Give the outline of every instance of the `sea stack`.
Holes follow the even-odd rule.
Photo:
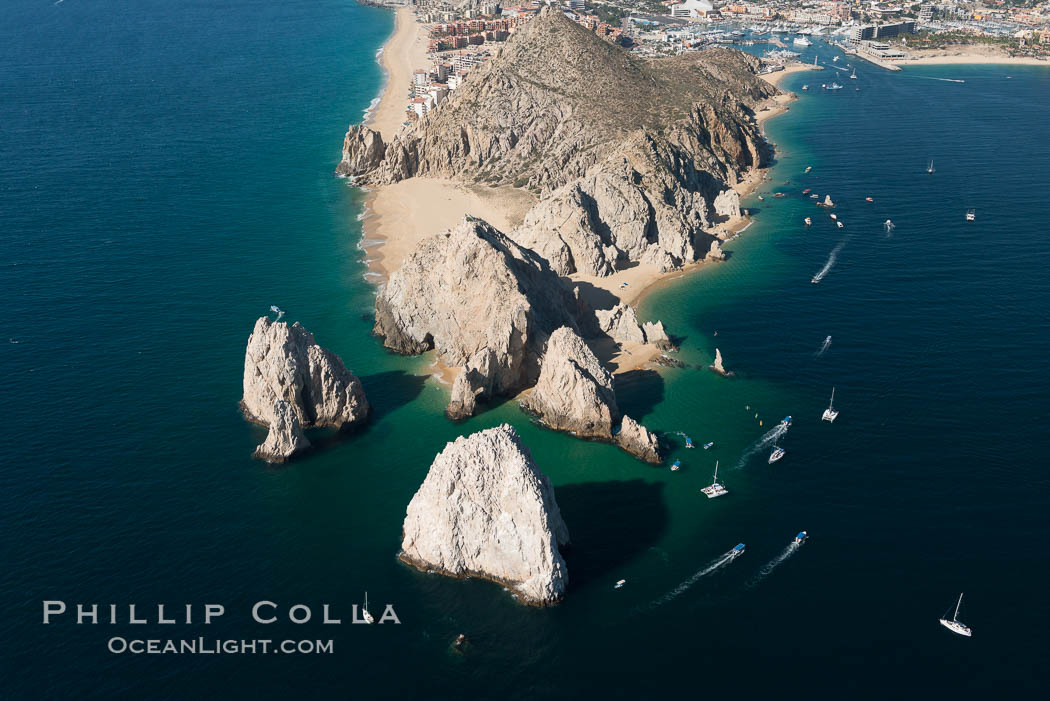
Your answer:
[[[621,425],[620,429],[615,438],[616,443],[624,450],[651,464],[659,464],[661,460],[659,449],[659,443],[656,435],[628,416],[624,416]]]
[[[507,586],[525,603],[541,606],[557,603],[564,595],[568,579],[567,568],[558,548],[569,543],[569,534],[559,510],[549,478],[540,471],[514,429],[506,424],[451,441],[434,460],[424,481],[407,508],[400,559],[416,568],[456,577],[481,577]]]
[[[347,369],[339,357],[316,344],[313,335],[298,323],[291,326],[262,317],[256,323],[247,345],[244,368],[242,410],[246,419],[269,427],[269,433],[264,443],[257,447],[254,456],[272,462],[282,462],[311,445],[303,433],[304,428],[329,426],[342,429],[364,421],[371,412],[360,381]]]
[[[612,429],[619,416],[614,393],[612,376],[601,364],[585,342],[569,327],[561,327],[550,336],[542,363],[540,377],[534,388],[519,402],[526,411],[537,416],[552,429],[570,432],[582,438],[594,438],[608,441],[612,439]]]
[[[723,376],[729,377],[734,374],[730,371],[726,370],[723,365],[723,360],[719,349],[716,347],[715,358],[713,363],[710,367],[713,371]]]

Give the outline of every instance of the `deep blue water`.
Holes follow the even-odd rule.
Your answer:
[[[0,294],[6,303],[0,347],[4,460],[0,473],[1,580],[4,698],[360,697],[365,698],[637,698],[676,693],[880,698],[1034,696],[1040,691],[1048,543],[1046,455],[1050,349],[1050,248],[1042,222],[1050,153],[1050,71],[1041,68],[933,67],[892,74],[860,63],[856,83],[827,73],[790,76],[787,88],[839,79],[845,91],[807,93],[766,130],[780,151],[754,225],[728,247],[732,260],[674,282],[648,297],[641,311],[682,337],[682,359],[706,366],[717,342],[737,376],[728,381],[695,367],[627,377],[618,390],[626,410],[676,441],[674,430],[718,443],[713,452],[674,450],[685,466],[678,474],[645,466],[613,449],[534,428],[509,402],[456,427],[441,417],[446,391],[424,375],[428,359],[394,358],[369,335],[372,291],[362,277],[358,194],[332,175],[346,123],[356,121],[383,83],[374,55],[393,25],[390,13],[349,2],[15,2],[0,25]],[[568,599],[549,611],[521,608],[495,585],[424,576],[395,562],[404,508],[446,440],[503,421],[514,423],[552,480],[573,539]],[[238,415],[243,347],[255,319],[277,302],[361,376],[376,416],[368,430],[349,438],[317,437],[323,449],[285,468],[272,468],[249,458],[264,433]],[[222,603],[228,613],[212,626],[40,625],[44,599],[154,606]],[[334,639],[334,655],[132,656],[105,652],[112,637]],[[247,610],[257,600],[333,606],[344,620],[367,588],[371,601],[394,604],[402,626],[254,625]],[[777,419],[794,414],[785,459],[772,468],[752,445]],[[974,639],[955,638],[935,622],[961,589]],[[846,228],[839,231],[800,191],[831,192]],[[715,458],[732,492],[722,500],[702,499]],[[741,540],[750,551],[721,571],[693,577]],[[773,570],[766,568],[803,527],[812,540]],[[833,384],[842,415],[831,427],[818,420]],[[447,644],[462,631],[475,641],[469,656],[451,655]],[[847,235],[836,264],[818,286],[808,282]],[[898,224],[890,238],[880,225],[888,217]]]

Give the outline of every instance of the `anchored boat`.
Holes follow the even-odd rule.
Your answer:
[[[709,498],[714,498],[728,494],[728,491],[722,482],[721,484],[717,478],[718,464],[717,460],[712,484],[700,490]]]
[[[362,610],[362,617],[366,622],[370,624],[374,623],[374,619],[373,615],[369,612],[368,607],[368,599],[367,592],[365,592],[364,603]]]
[[[828,408],[823,412],[822,419],[824,421],[833,422],[838,417],[839,412],[833,408],[833,404],[835,388],[833,388]]]

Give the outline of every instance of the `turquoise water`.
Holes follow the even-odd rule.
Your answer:
[[[441,417],[446,392],[425,374],[429,359],[389,356],[369,334],[373,296],[361,262],[358,194],[332,175],[346,123],[357,120],[383,83],[373,56],[393,25],[391,14],[345,1],[265,3],[11,3],[0,31],[0,289],[8,305],[2,336],[4,465],[0,472],[5,660],[5,698],[359,697],[630,698],[693,692],[853,697],[1032,694],[1040,687],[1038,637],[1047,540],[1045,468],[1050,291],[1044,267],[1050,247],[1040,224],[1050,144],[1050,71],[950,66],[890,74],[865,65],[839,94],[808,93],[766,128],[780,152],[771,178],[790,198],[749,202],[760,213],[745,235],[728,246],[732,260],[677,281],[648,297],[642,311],[680,336],[687,368],[634,374],[618,388],[625,410],[676,440],[677,430],[718,445],[712,451],[673,449],[685,466],[678,474],[644,465],[611,448],[534,428],[507,402],[458,427]],[[526,610],[491,583],[427,577],[396,562],[403,510],[445,441],[503,421],[514,423],[552,480],[572,537],[569,596],[553,610]],[[255,318],[278,303],[363,378],[376,420],[355,437],[315,436],[321,450],[285,468],[249,459],[263,433],[237,412],[244,345]],[[225,604],[228,613],[212,626],[40,625],[43,599],[106,604]],[[112,656],[105,643],[112,637],[333,639],[333,655]],[[393,604],[402,626],[254,625],[247,614],[255,600],[332,606],[346,622],[367,588],[371,602]],[[795,415],[784,460],[770,468],[754,442],[785,413]],[[954,638],[935,622],[960,589],[973,640]],[[797,193],[804,187],[831,193],[848,228],[840,231]],[[699,494],[717,458],[732,494],[710,502]],[[728,381],[704,370],[717,343],[737,376]],[[694,577],[739,541],[749,552],[721,570]],[[818,421],[832,384],[842,413],[833,427]],[[846,234],[837,264],[818,286],[808,282]],[[813,536],[801,550],[769,569],[800,528]],[[448,644],[461,631],[475,641],[467,656],[449,654]],[[821,82],[806,74],[787,78],[787,88]],[[888,216],[898,224],[890,239],[880,225]],[[978,222],[962,222],[967,207],[978,208]]]

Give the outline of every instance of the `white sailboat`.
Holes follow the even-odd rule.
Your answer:
[[[839,412],[833,408],[833,404],[835,388],[833,388],[828,408],[823,412],[822,419],[824,421],[833,422],[839,414]]]
[[[714,498],[728,494],[728,491],[723,484],[718,482],[717,476],[718,464],[717,460],[712,484],[700,490],[709,498]]]
[[[934,163],[933,159],[930,159],[926,171],[928,174],[932,174],[935,172]]]
[[[362,617],[366,622],[370,624],[374,623],[374,619],[373,615],[369,612],[368,607],[368,599],[367,592],[365,592],[364,603],[362,610]]]
[[[958,621],[958,615],[963,595],[961,592],[951,619],[941,618],[939,623],[955,633],[967,637],[972,637],[972,632],[969,627]]]

